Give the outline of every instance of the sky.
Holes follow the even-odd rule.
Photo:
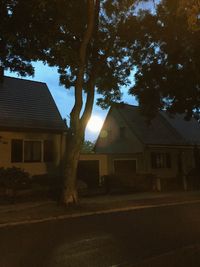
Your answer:
[[[47,65],[45,65],[41,62],[34,62],[33,64],[35,71],[34,77],[30,76],[25,77],[24,79],[39,81],[46,83],[51,93],[62,117],[63,118],[68,118],[74,103],[74,90],[68,90],[63,86],[59,85],[59,76],[56,67],[50,67]],[[102,110],[98,105],[94,104],[92,116],[96,116],[100,117],[104,120],[109,110]],[[133,96],[128,95],[128,88],[122,88],[122,94],[123,92],[122,100],[126,103],[133,104],[137,104]],[[87,126],[85,135],[85,139],[93,142],[97,139],[99,132],[93,132]],[[14,73],[6,71],[5,75],[19,78],[23,78]],[[97,99],[97,94],[96,97]]]

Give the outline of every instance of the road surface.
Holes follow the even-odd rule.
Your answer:
[[[196,267],[200,266],[200,204],[187,204],[168,207],[153,208],[133,211],[91,216],[42,223],[0,228],[0,266],[3,267],[48,267],[61,267],[65,266],[70,267],[89,267],[140,266],[163,266],[178,266],[182,267],[185,266]],[[171,259],[174,263],[168,263],[166,259]],[[178,259],[178,265],[174,261]]]

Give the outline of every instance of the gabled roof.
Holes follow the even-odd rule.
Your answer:
[[[183,138],[185,142],[193,144],[200,144],[200,124],[196,119],[192,118],[188,121],[184,119],[184,115],[182,114],[177,114],[174,116],[166,114],[166,112],[162,112],[162,115],[167,121],[179,134]]]
[[[143,144],[148,145],[189,145],[200,144],[200,124],[194,119],[187,121],[184,120],[184,115],[178,115],[171,117],[164,111],[159,112],[155,118],[149,123],[147,122],[147,118],[143,116],[139,107],[126,104],[116,104],[111,108],[111,112],[109,112],[108,116],[112,116],[112,109],[116,110],[129,128],[133,133]]]
[[[9,77],[4,77],[4,82],[0,84],[0,129],[15,129],[26,130],[31,129],[35,130],[56,131],[60,132],[65,130],[65,125],[58,110],[56,105],[46,84],[41,82],[37,82],[28,80]]]

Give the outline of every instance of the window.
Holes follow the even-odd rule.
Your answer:
[[[41,141],[24,141],[24,162],[40,162],[42,158]]]
[[[169,153],[158,153],[152,152],[151,155],[151,164],[153,169],[166,168],[171,168],[171,158]]]
[[[52,162],[53,160],[53,154],[54,156],[53,149],[53,141],[49,140],[45,140],[43,144],[44,144],[44,147],[43,154],[44,152],[43,156],[44,162]]]
[[[125,160],[121,159],[122,160],[114,160],[114,170],[115,174],[135,173],[136,171],[136,160],[129,159]]]
[[[53,161],[54,151],[53,141],[51,140],[37,141],[39,140],[27,140],[13,139],[11,142],[11,162],[51,162]]]
[[[11,142],[11,162],[22,162],[23,160],[23,141],[19,139],[13,139]]]

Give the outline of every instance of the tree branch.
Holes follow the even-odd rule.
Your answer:
[[[86,55],[88,44],[89,44],[92,37],[94,25],[95,10],[94,6],[95,6],[94,0],[89,0],[87,1],[88,7],[88,19],[87,28],[85,33],[83,37],[83,40],[80,47],[79,56],[79,61],[78,72],[75,87],[75,103],[70,115],[71,117],[71,126],[73,130],[78,128],[80,112],[81,112],[83,102],[82,97],[83,82],[84,76],[85,67],[86,59]]]
[[[81,118],[81,125],[84,130],[86,126],[89,119],[91,115],[94,101],[95,89],[95,84],[96,74],[98,71],[98,36],[99,20],[100,4],[100,0],[96,0],[95,11],[95,25],[93,39],[94,40],[93,44],[92,59],[91,66],[92,64],[92,69],[90,75],[90,77],[88,83],[87,97],[85,107],[83,114]]]

